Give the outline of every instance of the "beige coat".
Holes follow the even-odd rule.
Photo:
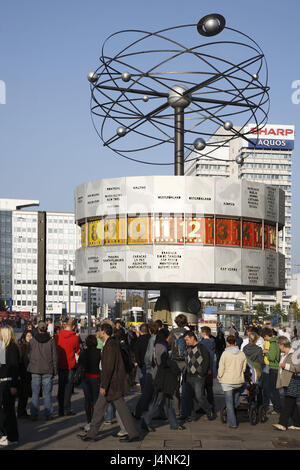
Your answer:
[[[229,384],[234,385],[241,384],[245,382],[244,375],[246,368],[247,361],[244,352],[239,351],[238,347],[230,347],[225,350],[221,356],[219,364],[218,375],[218,379],[220,383],[225,384]]]
[[[290,351],[280,362],[286,364],[286,365],[285,369],[282,369],[279,363],[279,370],[278,372],[276,388],[288,387],[289,383],[294,372],[300,374],[300,360],[298,364],[295,364],[295,359],[293,355],[295,351],[292,348]],[[296,351],[295,355],[299,361],[297,352]],[[294,359],[294,363],[293,364],[293,359]]]

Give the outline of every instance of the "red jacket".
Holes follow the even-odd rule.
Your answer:
[[[56,336],[55,335],[55,340],[57,348],[58,358],[58,369],[65,369],[71,370],[75,365],[76,360],[75,359],[75,353],[79,353],[80,349],[79,348],[79,338],[74,331],[68,330],[60,330]]]

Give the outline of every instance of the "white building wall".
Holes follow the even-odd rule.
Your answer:
[[[71,283],[70,287],[71,313],[75,313],[77,304],[82,301],[82,288],[75,285],[75,250],[80,244],[80,229],[75,224],[74,213],[47,212],[46,222],[47,233],[46,296],[46,314],[62,313],[62,308],[66,307],[69,313],[69,269]],[[12,266],[12,286],[13,308],[17,311],[29,311],[36,313],[37,307],[37,211],[13,211],[12,224]]]

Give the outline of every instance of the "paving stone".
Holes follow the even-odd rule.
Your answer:
[[[230,440],[224,440],[226,441],[220,440],[206,440],[204,439],[200,442],[202,442],[202,448],[205,450],[245,450],[245,447],[243,442],[242,441]]]
[[[183,450],[188,449],[201,448],[201,441],[199,440],[189,440],[185,439],[178,442],[179,441],[174,439],[172,440],[165,440],[164,443],[164,447],[167,449],[177,449]]]
[[[272,441],[272,443],[276,449],[300,449],[300,441],[295,439],[283,438],[279,438]]]
[[[141,449],[153,450],[158,449],[163,450],[164,448],[164,440],[158,439],[153,439],[151,440],[146,440],[142,441],[141,445]]]

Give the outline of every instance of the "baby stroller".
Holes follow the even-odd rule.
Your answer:
[[[248,360],[245,375],[245,383],[240,395],[241,400],[240,405],[236,408],[236,412],[246,415],[249,421],[253,425],[259,424],[257,422],[265,423],[267,420],[267,409],[265,405],[263,405],[262,390],[262,375],[252,362]],[[227,423],[227,417],[226,406],[221,411],[220,418],[223,423]]]

